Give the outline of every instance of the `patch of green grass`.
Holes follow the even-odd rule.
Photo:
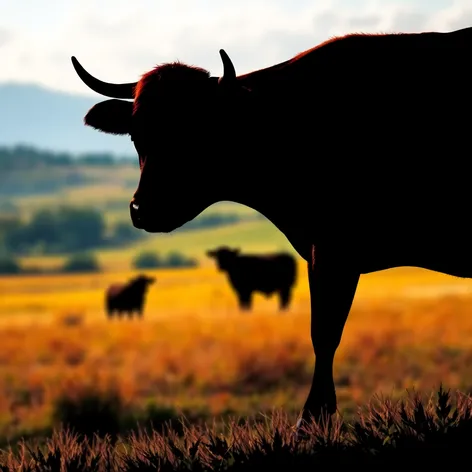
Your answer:
[[[19,209],[21,216],[28,218],[33,211],[59,203],[65,205],[91,205],[106,212],[107,219],[112,222],[129,219],[128,207],[129,201],[139,182],[139,167],[135,162],[115,166],[114,168],[95,166],[80,166],[74,169],[74,172],[85,177],[89,182],[83,185],[67,186],[58,191],[48,193],[24,195],[7,199],[9,202]],[[253,214],[254,210],[247,207],[229,202],[223,202],[213,205],[207,211],[214,213],[225,212],[223,213]],[[57,179],[61,179],[65,171],[61,169],[48,170],[57,174]]]
[[[103,251],[97,255],[103,266],[108,267],[114,265],[123,267],[128,265],[136,253],[146,249],[165,254],[172,251],[177,251],[187,256],[198,259],[202,264],[209,263],[206,254],[206,250],[221,245],[236,246],[247,252],[269,251],[282,249],[293,250],[290,244],[283,234],[270,221],[259,221],[243,222],[214,229],[187,231],[179,233],[160,234],[152,235],[126,249]]]
[[[60,204],[70,206],[92,206],[104,213],[107,223],[111,226],[119,222],[129,222],[129,202],[135,190],[139,180],[139,170],[138,166],[128,164],[111,168],[107,168],[80,166],[76,169],[77,173],[82,175],[89,179],[88,183],[83,185],[67,186],[59,190],[48,193],[24,195],[8,198],[8,204],[17,208],[21,217],[28,220],[35,211]],[[243,216],[256,214],[255,210],[245,206],[230,202],[220,202],[209,207],[203,214],[214,213],[231,213]],[[5,202],[6,198],[0,196],[0,202]],[[61,179],[61,173],[55,170],[58,174],[57,178]]]
[[[164,254],[175,251],[187,256],[196,258],[205,264],[207,260],[205,252],[208,248],[224,244],[238,246],[244,250],[259,251],[282,249],[292,249],[285,237],[268,221],[261,220],[240,223],[217,228],[177,232],[161,235],[143,234],[143,239],[129,247],[97,251],[96,253],[105,270],[124,270],[128,269],[134,256],[142,250],[151,250]],[[103,213],[107,224],[111,228],[120,221],[131,225],[129,213],[129,202],[139,180],[139,167],[133,163],[110,168],[95,166],[80,166],[74,171],[85,176],[90,180],[86,185],[65,187],[58,191],[37,195],[25,195],[8,199],[8,203],[15,207],[22,218],[28,219],[34,213],[41,209],[55,207],[59,204],[69,206],[92,206]],[[231,202],[225,201],[212,205],[203,212],[201,216],[213,214],[234,214],[243,217],[252,217],[257,215],[256,211],[249,207]],[[55,255],[53,256],[28,256],[20,259],[24,266],[49,269],[62,265],[68,255]]]
[[[186,256],[195,258],[204,264],[209,263],[205,254],[207,249],[221,245],[237,246],[246,251],[267,251],[283,249],[293,250],[291,246],[283,235],[269,222],[265,220],[243,222],[217,228],[176,232],[165,234],[147,234],[143,232],[143,239],[125,248],[109,249],[95,251],[99,261],[104,270],[128,270],[131,266],[131,262],[137,253],[144,250],[153,250],[163,255],[171,252],[179,252]],[[28,219],[35,212],[41,209],[55,207],[59,204],[70,206],[92,206],[104,214],[107,224],[111,229],[117,222],[131,223],[129,213],[129,202],[139,180],[139,168],[134,162],[110,168],[97,166],[79,166],[74,170],[88,179],[87,185],[65,187],[58,191],[39,195],[27,195],[11,198],[7,201],[16,207],[21,217]],[[234,214],[244,217],[256,216],[257,212],[250,207],[226,201],[213,204],[203,212],[201,216],[212,214]],[[68,255],[55,255],[53,256],[30,256],[21,258],[21,263],[26,267],[34,267],[40,269],[48,269],[57,267],[63,264]]]
[[[136,255],[142,251],[154,251],[162,255],[175,251],[189,257],[195,258],[203,265],[213,263],[206,257],[206,250],[217,246],[224,245],[240,247],[244,252],[264,252],[282,250],[294,251],[291,245],[282,233],[270,222],[266,220],[258,220],[238,223],[213,229],[193,230],[164,234],[146,234],[143,239],[125,248],[117,248],[94,251],[103,270],[108,271],[119,271],[131,268],[131,262]],[[24,267],[55,267],[63,263],[66,256],[29,256],[19,259]]]

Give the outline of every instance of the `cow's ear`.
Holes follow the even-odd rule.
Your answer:
[[[133,102],[115,99],[110,99],[98,103],[89,110],[84,119],[85,124],[103,132],[118,135],[130,134],[131,128],[131,121],[133,109]]]
[[[207,257],[211,257],[210,258],[215,256],[215,251],[213,250],[207,250],[206,253]]]

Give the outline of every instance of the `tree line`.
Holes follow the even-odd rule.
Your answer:
[[[134,162],[132,157],[117,157],[110,153],[86,153],[78,155],[65,152],[57,152],[46,150],[39,150],[32,146],[20,145],[10,147],[0,146],[0,172],[10,170],[18,170],[25,169],[30,170],[34,168],[49,166],[68,167],[80,165],[97,166],[110,166],[119,165],[125,162]]]
[[[18,258],[0,253],[0,275],[41,274],[74,273],[94,273],[102,271],[102,267],[96,254],[92,252],[83,252],[71,255],[65,260],[61,266],[56,268],[24,267]],[[145,250],[136,254],[131,263],[133,269],[163,269],[192,268],[199,265],[198,260],[187,256],[177,251],[173,251],[165,255],[150,251]]]
[[[92,183],[97,180],[92,173],[83,172],[84,168],[103,167],[115,168],[125,165],[136,165],[136,159],[124,157],[120,158],[108,153],[91,153],[76,155],[65,152],[56,152],[44,150],[39,150],[32,146],[19,145],[12,147],[0,147],[0,197],[9,198],[26,195],[52,193],[57,192],[67,187],[74,187],[86,185]]]
[[[70,206],[60,206],[54,209],[44,208],[38,210],[26,221],[18,216],[9,214],[0,215],[0,252],[21,256],[30,255],[40,255],[63,254],[87,251],[108,247],[117,247],[125,245],[149,235],[135,228],[130,221],[119,221],[109,228],[103,214],[95,208]],[[215,214],[201,215],[180,228],[178,232],[201,229],[207,229],[239,222],[242,218],[236,214]]]
[[[103,214],[94,208],[61,206],[55,209],[42,208],[36,211],[27,221],[17,216],[0,214],[0,274],[42,273],[49,272],[96,272],[102,270],[94,252],[102,248],[123,246],[149,236],[149,234],[134,228],[131,222],[120,221],[111,226],[107,225]],[[136,269],[192,267],[197,266],[197,261],[178,252],[172,252],[166,255],[144,252],[137,255],[132,264]],[[179,231],[202,229],[234,223],[241,219],[237,214],[210,214],[200,216],[195,220],[186,224]],[[24,268],[19,261],[20,257],[33,255],[69,255],[62,267],[52,270],[45,270],[37,268]]]
[[[142,237],[139,231],[133,227],[131,223],[119,222],[109,229],[106,224],[104,216],[95,208],[62,206],[55,209],[40,209],[33,213],[30,219],[26,221],[17,216],[9,215],[0,216],[0,247],[4,252],[20,256],[36,254],[44,255],[70,253],[111,246],[120,245],[134,241]]]

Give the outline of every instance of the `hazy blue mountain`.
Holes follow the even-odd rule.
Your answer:
[[[11,146],[19,144],[31,145],[41,149],[56,151],[62,151],[80,154],[86,152],[105,152],[134,158],[135,154],[134,146],[128,136],[119,136],[107,135],[85,126],[83,122],[83,117],[96,102],[107,98],[98,96],[96,98],[69,94],[47,89],[36,85],[9,83],[2,83],[0,87],[0,146]]]

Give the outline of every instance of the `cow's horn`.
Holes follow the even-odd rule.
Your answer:
[[[236,74],[234,66],[231,60],[227,54],[223,49],[220,49],[219,52],[220,55],[223,63],[223,74],[222,78],[225,82],[227,81],[231,81],[236,79]]]
[[[85,84],[94,91],[102,95],[107,96],[112,98],[133,99],[137,82],[131,83],[116,84],[104,82],[94,77],[83,68],[83,67],[73,55],[71,58],[74,68],[78,75]]]

